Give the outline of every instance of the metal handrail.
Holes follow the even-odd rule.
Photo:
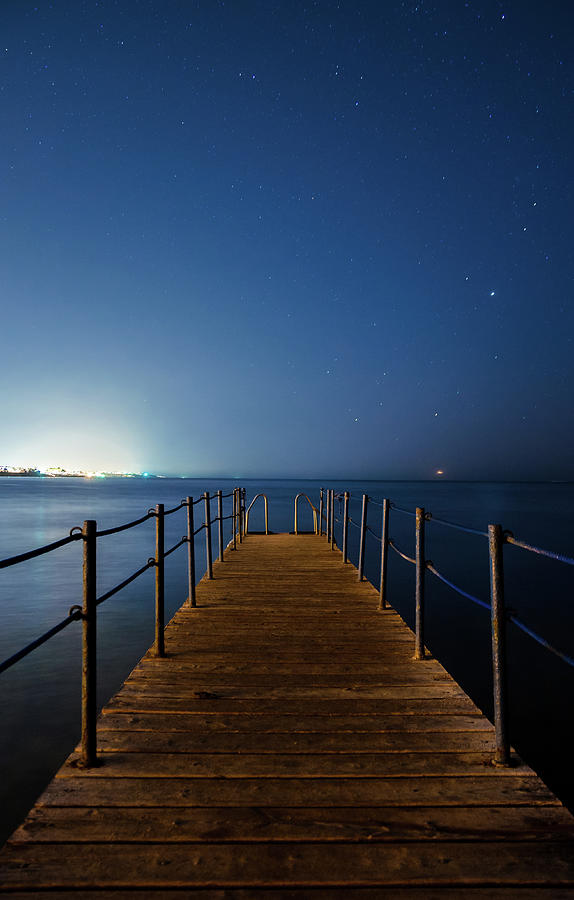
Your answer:
[[[294,502],[294,533],[299,535],[298,524],[298,500],[302,497],[307,500],[308,503],[311,507],[313,513],[314,527],[314,534],[318,534],[318,527],[317,518],[318,510],[311,501],[306,493],[301,492],[296,495]]]
[[[258,493],[252,500],[249,506],[245,512],[245,520],[244,533],[248,535],[249,515],[250,511],[254,504],[258,498],[263,497],[264,501],[265,530],[266,535],[269,533],[268,528],[268,500],[267,496],[263,493]]]

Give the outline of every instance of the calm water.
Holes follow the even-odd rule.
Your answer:
[[[0,762],[4,775],[0,789],[0,842],[12,831],[79,738],[80,626],[73,625],[0,677]],[[60,538],[90,517],[103,529],[140,516],[159,501],[171,508],[185,496],[234,487],[234,482],[184,479],[140,480],[27,479],[1,477],[0,482],[0,559]],[[526,484],[331,482],[328,486],[352,491],[351,515],[360,521],[360,498],[363,490],[377,500],[387,496],[408,509],[422,504],[436,516],[482,529],[496,521],[526,541],[574,556],[574,484]],[[511,740],[565,802],[574,805],[574,786],[571,763],[571,712],[574,701],[574,671],[510,626]],[[67,615],[70,606],[81,601],[81,546],[79,542],[31,561],[0,571],[0,659],[4,659]],[[491,716],[488,614],[429,577],[427,581],[426,643],[484,711]],[[564,651],[573,654],[574,568],[509,547],[505,549],[506,601],[526,621]],[[99,608],[99,703],[105,703],[153,641],[153,570]],[[436,525],[428,525],[426,554],[439,570],[469,592],[488,600],[488,541]],[[154,520],[98,543],[99,594],[139,568],[154,552]],[[270,530],[287,531],[293,528],[293,497],[301,489],[318,505],[319,483],[307,481],[246,481],[248,502],[260,490],[269,496]],[[414,569],[390,551],[389,600],[411,626],[413,622]],[[166,616],[170,617],[186,597],[186,550],[182,547],[166,561]],[[390,535],[407,554],[414,555],[414,520],[396,512],[391,515]],[[166,519],[166,546],[172,546],[185,532],[184,510]],[[369,537],[365,574],[378,584],[379,545]],[[263,528],[262,505],[255,505],[249,524],[254,531]],[[350,528],[349,555],[356,563],[358,530]],[[202,534],[197,539],[198,578],[204,573]],[[369,522],[376,532],[380,528],[380,510],[372,506]],[[311,516],[301,505],[300,528],[311,527]]]

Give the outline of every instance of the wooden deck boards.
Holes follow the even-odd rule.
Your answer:
[[[100,768],[79,770],[73,753],[0,855],[0,891],[22,897],[130,898],[144,900],[174,894],[204,898],[382,898],[560,898],[574,895],[574,819],[530,769],[519,762],[511,769],[492,767],[493,727],[436,660],[413,661],[413,635],[393,610],[377,611],[377,593],[320,538],[310,535],[251,535],[198,586],[198,609],[182,607],[166,630],[167,660],[145,656],[103,712],[99,724]]]

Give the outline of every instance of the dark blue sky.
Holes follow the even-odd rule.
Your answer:
[[[114,0],[38,3],[4,0],[1,10],[0,100],[2,365],[2,463],[147,470],[167,473],[425,478],[442,468],[450,478],[574,478],[572,394],[573,275],[572,204],[574,10],[567,2],[395,2],[264,0]]]

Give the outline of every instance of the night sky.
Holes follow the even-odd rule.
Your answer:
[[[573,479],[573,273],[572,206],[574,5],[569,2],[438,0],[432,2],[293,0],[55,0],[51,3],[2,0],[0,7],[0,255],[2,400],[0,464],[53,465],[194,475],[413,478],[491,479]]]

